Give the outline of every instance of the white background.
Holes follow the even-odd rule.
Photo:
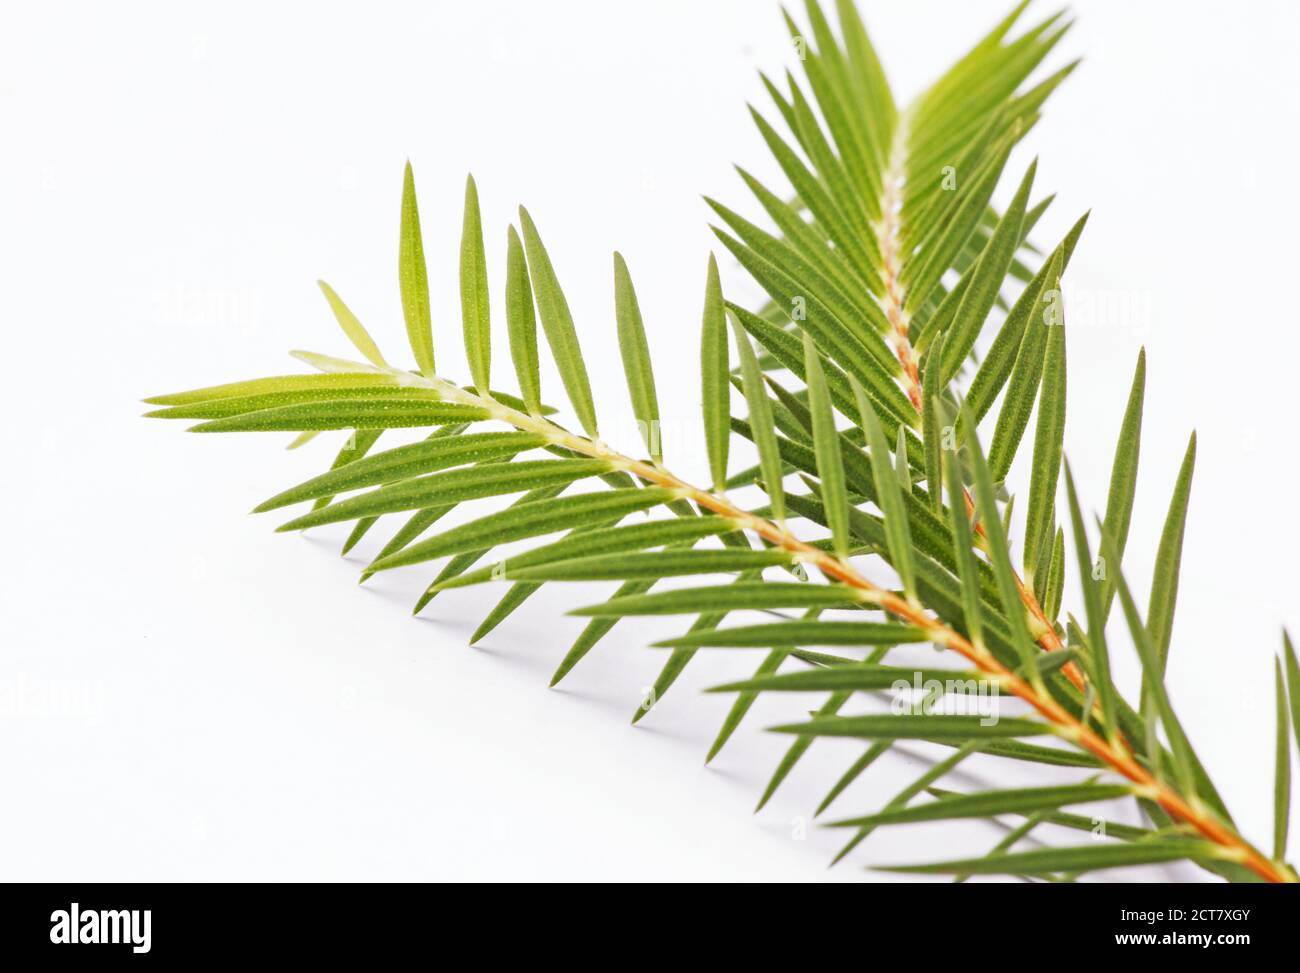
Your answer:
[[[982,851],[1000,837],[990,826],[905,828],[874,836],[848,864],[824,870],[841,836],[799,823],[859,749],[853,743],[819,743],[760,817],[748,813],[786,740],[759,732],[806,709],[804,697],[760,707],[710,770],[701,759],[730,701],[697,690],[750,669],[756,656],[702,659],[638,729],[627,720],[664,656],[642,647],[678,623],[621,626],[554,692],[545,682],[581,625],[561,610],[596,599],[597,588],[539,595],[475,650],[464,643],[499,591],[445,593],[416,621],[408,609],[428,570],[354,583],[363,557],[338,558],[339,531],[285,537],[245,510],[328,463],[333,442],[284,453],[284,436],[209,438],[138,418],[143,395],[294,369],[287,348],[348,351],[312,282],[329,279],[393,356],[403,340],[395,271],[401,168],[408,156],[417,170],[441,371],[462,377],[455,269],[464,173],[476,174],[483,202],[494,296],[499,294],[505,226],[522,200],[540,224],[574,310],[610,436],[631,448],[613,328],[610,250],[621,248],[636,278],[659,378],[671,465],[702,476],[702,448],[684,432],[698,417],[697,327],[709,233],[702,192],[755,211],[729,165],[736,160],[777,181],[743,105],[765,103],[756,72],[794,64],[775,3],[748,1],[492,2],[469,4],[5,4],[0,46],[0,310],[4,324],[4,556],[0,560],[0,879],[611,879],[862,880],[862,865]],[[1050,64],[1086,57],[1012,167],[1041,154],[1037,191],[1060,194],[1035,237],[1048,244],[1092,207],[1068,287],[1130,302],[1115,320],[1071,321],[1068,452],[1089,507],[1102,508],[1114,439],[1139,345],[1151,356],[1141,478],[1127,565],[1141,599],[1178,462],[1191,429],[1201,438],[1169,682],[1203,757],[1249,834],[1266,844],[1271,833],[1272,660],[1284,621],[1296,626],[1294,364],[1300,345],[1294,299],[1297,66],[1294,4],[1076,3],[1079,22]],[[901,99],[913,94],[1000,16],[1006,3],[870,2],[867,19]],[[925,767],[925,752],[907,749],[873,768],[835,809],[844,815],[876,808]],[[1116,625],[1120,678],[1131,688],[1136,667]],[[751,286],[724,260],[731,292],[752,297]]]

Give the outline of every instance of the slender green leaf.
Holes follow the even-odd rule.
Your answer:
[[[487,464],[435,473],[391,484],[311,512],[279,527],[279,531],[297,530],[353,519],[511,493],[520,493],[550,485],[557,485],[608,472],[611,468],[606,461],[583,459],[561,459]]]
[[[355,315],[328,284],[319,279],[317,283],[330,306],[340,326],[354,346],[373,364],[386,369],[388,365],[373,339]]]
[[[462,575],[439,586],[443,588],[466,586],[486,581],[514,578],[514,570],[578,558],[640,550],[695,540],[733,530],[736,526],[730,521],[717,517],[689,517],[575,531],[563,539],[503,560],[489,567]]]
[[[488,544],[483,547],[458,553],[445,564],[433,581],[420,596],[413,609],[413,614],[418,615],[429,602],[437,595],[444,585],[452,582],[466,572],[476,563],[489,553],[492,545]],[[518,498],[511,504],[511,508],[526,506],[558,497],[568,485],[564,483],[530,491]]]
[[[187,404],[172,406],[146,413],[146,417],[172,419],[224,419],[293,406],[308,406],[325,403],[338,404],[349,402],[361,404],[370,401],[408,400],[423,403],[438,403],[444,400],[437,390],[420,387],[370,386],[368,387],[303,389],[243,396],[230,396]]]
[[[788,747],[770,778],[754,809],[756,813],[764,807],[815,740],[813,735],[800,735]],[[815,714],[815,718],[832,718],[852,695],[847,692],[836,692],[831,695]]]
[[[715,493],[725,492],[728,451],[730,439],[729,370],[726,315],[716,258],[711,254],[709,259],[702,330],[702,367],[705,438]]]
[[[487,432],[463,436],[428,439],[355,460],[280,493],[254,508],[254,512],[263,512],[304,501],[383,483],[388,483],[468,463],[513,456],[520,451],[545,445],[544,437],[529,433],[511,432]]]
[[[1273,858],[1279,862],[1286,859],[1291,792],[1290,757],[1290,732],[1287,693],[1280,659],[1275,659],[1276,726],[1274,807],[1274,837]]]
[[[1021,813],[1055,809],[1069,805],[1114,799],[1131,795],[1133,790],[1130,784],[1077,784],[1057,786],[994,791],[945,797],[925,804],[894,808],[863,817],[833,822],[831,827],[865,827],[975,817],[987,817],[1007,813]]]
[[[1040,721],[1020,718],[1001,718],[993,721],[981,716],[947,715],[928,715],[877,715],[825,718],[816,718],[804,723],[771,727],[774,732],[884,739],[979,740],[1041,735],[1051,732],[1051,726]]]
[[[851,607],[862,602],[863,593],[854,588],[839,585],[781,582],[755,582],[755,583],[705,587],[615,598],[605,603],[573,610],[570,614],[582,616],[611,616],[689,614],[705,611],[823,607]]]
[[[782,482],[783,464],[777,443],[771,408],[758,362],[748,336],[738,321],[733,317],[731,322],[742,372],[744,393],[749,410],[749,420],[759,456],[773,518],[780,524],[784,519],[784,491]]]
[[[1196,434],[1192,433],[1170,503],[1157,552],[1148,611],[1148,626],[1159,663],[1156,673],[1163,677],[1171,640],[1176,603],[1183,541],[1196,453]]]
[[[1064,569],[1065,565],[1064,536],[1063,529],[1058,528],[1053,543],[1051,557],[1048,569],[1048,579],[1041,602],[1046,619],[1055,620],[1059,613],[1064,584]]]
[[[485,392],[490,388],[491,341],[489,296],[485,253],[477,190],[473,176],[468,176],[466,185],[460,259],[460,289],[465,347],[471,374],[476,388]]]
[[[923,362],[922,383],[922,425],[925,450],[925,463],[926,485],[931,511],[938,515],[942,506],[942,430],[948,418],[940,399],[942,388],[940,382],[944,338],[942,334],[925,357]]]
[[[544,585],[538,583],[518,582],[510,586],[506,593],[477,627],[468,640],[470,645],[475,645],[509,616],[529,597]]]
[[[1037,649],[1028,628],[1025,610],[1020,599],[1019,587],[1010,560],[1009,546],[1002,521],[998,515],[995,490],[991,472],[986,462],[977,436],[971,435],[967,444],[968,454],[974,481],[976,510],[984,531],[984,539],[993,569],[999,595],[1009,627],[1012,645],[1019,656],[1021,667],[1028,672],[1030,680],[1041,683],[1041,677],[1034,665]],[[973,425],[968,409],[963,405],[963,417],[973,430]]]
[[[1295,735],[1298,750],[1300,750],[1300,663],[1288,632],[1284,629],[1283,634],[1286,677],[1290,707],[1292,729]]]
[[[941,669],[923,669],[895,666],[874,665],[865,662],[860,664],[822,668],[790,673],[762,676],[710,688],[708,692],[752,692],[871,691],[906,685],[909,689],[935,680],[962,692],[976,692],[986,679],[978,672]]]
[[[899,575],[907,598],[914,604],[918,605],[912,543],[903,493],[891,464],[888,442],[877,415],[859,384],[851,378],[871,461],[878,502],[884,515],[884,524],[889,544],[890,562]]]
[[[872,764],[891,748],[894,741],[890,740],[881,740],[872,744],[836,782],[814,812],[814,816],[819,816]]]
[[[560,286],[549,255],[527,210],[520,206],[519,212],[529,271],[540,319],[570,402],[584,430],[594,439],[598,436],[597,423],[590,385],[569,306]]]
[[[532,415],[540,415],[540,376],[534,303],[524,248],[513,225],[508,230],[506,293],[506,311],[511,354],[526,409]]]
[[[412,167],[408,161],[405,168],[401,211],[399,258],[399,280],[402,303],[409,341],[420,372],[427,378],[435,375],[427,269],[423,250],[420,222]]]
[[[1053,259],[1046,260],[1031,282],[1026,286],[1008,314],[971,382],[966,401],[975,419],[981,420],[993,404],[1011,372],[1027,325],[1033,312],[1038,309],[1048,285],[1048,274],[1052,269]],[[1054,252],[1062,255],[1061,274],[1068,266],[1071,256],[1088,218],[1086,213],[1073,227]],[[958,439],[964,438],[965,430],[959,430]]]
[[[401,397],[389,395],[365,400],[346,399],[304,403],[278,408],[271,408],[201,423],[188,431],[207,433],[225,432],[278,431],[422,427],[462,421],[474,421],[490,418],[486,410],[477,407],[439,401],[421,397]]]
[[[1059,254],[1053,258],[1055,273],[1049,272],[1048,280],[1055,296],[1051,304],[1029,320],[1006,391],[989,449],[988,461],[994,482],[1003,482],[1009,472],[1030,417],[1039,388],[1049,341],[1056,341],[1061,349],[1061,362],[1063,368],[1064,326],[1060,295],[1059,268],[1061,258]]]
[[[1145,381],[1145,349],[1140,351],[1131,389],[1114,454],[1106,512],[1104,522],[1106,533],[1114,539],[1117,552],[1122,557],[1126,546],[1136,489]],[[1108,578],[1103,586],[1103,615],[1108,617],[1114,594],[1113,582]]]
[[[818,472],[821,483],[823,504],[829,521],[836,554],[842,559],[847,557],[849,549],[848,500],[840,442],[840,435],[836,428],[831,401],[819,355],[809,334],[804,331],[805,365],[808,384],[808,395]],[[905,463],[906,455],[904,451],[902,455]]]
[[[954,453],[942,463],[949,497],[949,516],[952,530],[953,546],[961,586],[963,615],[969,640],[978,652],[985,651],[978,570],[973,552],[973,539],[965,491],[960,476],[959,464]]]
[[[631,278],[623,257],[617,251],[614,255],[615,297],[619,344],[634,413],[647,448],[656,463],[662,463],[659,410],[649,348],[638,302]]]
[[[398,378],[392,375],[368,371],[274,376],[202,388],[184,392],[155,396],[144,399],[145,403],[169,407],[187,406],[227,399],[242,399],[308,392],[320,392],[328,395],[349,390],[371,390],[382,393],[396,389],[399,384]]]
[[[963,761],[973,754],[998,741],[983,738],[979,740],[960,740],[957,751],[943,760],[935,763],[910,784],[897,793],[886,806],[886,810],[904,806],[913,798],[950,772]],[[859,828],[851,840],[840,850],[832,861],[832,865],[838,863],[863,841],[874,830],[869,827]]]
[[[668,577],[749,570],[792,563],[792,555],[780,549],[765,550],[692,550],[630,553],[585,557],[521,568],[506,565],[508,579],[530,581],[585,581],[664,578]]]
[[[1113,538],[1103,533],[1103,549],[1111,563],[1107,573],[1113,578],[1126,621],[1142,664],[1144,678],[1143,683],[1154,704],[1155,710],[1168,736],[1178,778],[1185,793],[1194,793],[1199,763],[1170,702],[1155,644],[1139,613],[1120,566]],[[1099,654],[1095,639],[1090,632],[1094,658]],[[1067,486],[1073,487],[1067,465]]]
[[[351,432],[337,454],[330,470],[337,470],[344,466],[358,461],[364,458],[383,433],[383,429],[371,429]],[[332,495],[322,495],[315,500],[315,506],[320,507],[326,505],[333,499]]]
[[[1094,573],[1100,566],[1109,576],[1112,571],[1118,573],[1118,565],[1106,565],[1104,558],[1097,566],[1093,563],[1083,518],[1071,471],[1067,460],[1065,471],[1070,517],[1073,532],[1077,566],[1084,595],[1088,626],[1087,639],[1090,652],[1091,684],[1096,690],[1101,705],[1103,727],[1108,738],[1114,743],[1118,738],[1116,691],[1111,678],[1110,662],[1101,601],[1100,585]]]
[[[1055,501],[1062,457],[1066,412],[1066,347],[1064,321],[1055,321],[1047,330],[1045,360],[1042,373],[1026,523],[1023,561],[1027,583],[1033,585],[1040,564],[1046,567],[1050,561],[1054,529]],[[1062,260],[1053,257],[1055,276],[1050,271],[1048,277],[1058,289]],[[1013,374],[1012,387],[1016,384]]]
[[[712,761],[726,744],[758,697],[758,692],[741,692],[736,697],[705,758],[706,765]],[[755,679],[776,672],[789,653],[781,650],[774,650],[769,652],[754,673]]]
[[[663,640],[654,644],[661,647],[783,648],[815,645],[826,646],[851,646],[890,645],[928,641],[929,635],[922,629],[913,626],[888,623],[815,620],[792,620],[757,625],[729,628],[717,628]]]
[[[1080,872],[1119,867],[1164,863],[1187,859],[1196,860],[1215,859],[1221,850],[1210,842],[1194,839],[1167,838],[1159,840],[1110,844],[1096,842],[1081,846],[1046,848],[971,859],[903,866],[877,866],[877,870],[912,874],[940,874],[963,873],[981,875],[1004,874],[1043,874],[1061,871]]]
[[[1019,242],[1021,229],[1036,168],[1036,160],[1026,173],[1012,201],[981,256],[949,329],[950,336],[945,348],[943,363],[943,385],[947,385],[955,375],[972,347],[995,301]],[[921,289],[914,289],[910,293],[923,295],[929,277],[922,276],[916,281]]]
[[[408,548],[396,555],[383,558],[370,565],[370,571],[386,570],[440,557],[592,524],[600,524],[610,519],[672,501],[674,492],[660,488],[611,490],[541,501],[491,514],[455,527]]]

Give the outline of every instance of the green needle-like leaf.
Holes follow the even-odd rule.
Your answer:
[[[714,759],[729,740],[757,699],[758,692],[741,692],[736,697],[705,758],[706,765]],[[781,650],[772,650],[754,672],[755,679],[776,672],[788,656],[786,652]]]
[[[1157,553],[1148,611],[1148,625],[1159,663],[1157,672],[1163,677],[1171,640],[1178,587],[1183,540],[1196,455],[1196,434],[1192,433],[1170,502]]]
[[[995,301],[1020,238],[1021,226],[1036,169],[1036,161],[1026,173],[1012,201],[980,258],[950,327],[942,361],[942,384],[946,387],[958,371],[971,349]]]
[[[330,470],[335,470],[364,458],[383,433],[383,429],[371,429],[351,432],[338,452]],[[332,495],[319,496],[315,501],[317,507],[325,506],[332,499]]]
[[[447,562],[431,584],[417,601],[413,609],[413,614],[419,614],[428,603],[440,591],[442,586],[455,580],[490,552],[491,544],[483,547],[458,553]],[[555,498],[566,488],[567,483],[529,491],[512,503],[511,508],[520,507]],[[381,558],[390,556],[382,553]],[[368,569],[368,573],[373,571],[373,567]]]
[[[661,647],[793,648],[803,646],[854,646],[889,645],[927,641],[930,637],[924,630],[913,626],[889,623],[833,621],[814,619],[806,619],[730,628],[717,628],[663,640],[654,644]]]
[[[791,563],[793,556],[782,550],[741,550],[689,550],[607,555],[556,562],[531,567],[517,568],[506,566],[507,576],[512,580],[537,581],[583,581],[641,579],[655,579],[678,576],[750,570]]]
[[[1046,261],[1032,280],[1024,289],[1004,321],[988,352],[972,380],[967,397],[967,403],[976,420],[982,419],[993,404],[1012,371],[1027,324],[1035,312],[1041,313],[1044,293],[1048,288],[1048,275],[1052,270],[1056,253],[1061,255],[1061,274],[1067,268],[1074,249],[1088,219],[1087,214],[1078,221],[1053,253],[1053,258]],[[965,430],[960,430],[958,439],[964,438]]]
[[[1288,632],[1284,629],[1283,634],[1285,663],[1292,728],[1295,735],[1298,750],[1300,750],[1300,663]]]
[[[542,587],[542,584],[518,582],[510,586],[507,592],[483,620],[471,635],[468,641],[472,645],[476,644],[500,624],[533,594]]]
[[[871,460],[878,502],[884,515],[884,524],[889,544],[890,559],[901,580],[906,597],[914,604],[918,604],[912,544],[903,494],[891,463],[888,442],[878,417],[860,384],[851,379]]]
[[[280,526],[279,531],[297,530],[359,518],[511,493],[519,493],[549,485],[557,485],[609,472],[611,465],[601,460],[576,459],[572,460],[546,460],[488,464],[436,473],[388,485],[312,512]]]
[[[913,874],[945,874],[962,873],[980,875],[1005,874],[1009,875],[1044,874],[1061,871],[1080,872],[1119,867],[1164,863],[1182,860],[1214,860],[1220,850],[1210,842],[1183,838],[1167,838],[1159,840],[1037,849],[980,858],[904,866],[876,866],[877,870]]]
[[[760,812],[816,739],[810,735],[801,735],[789,746],[775,769],[755,807],[755,813]],[[815,714],[816,718],[825,718],[834,716],[849,698],[852,694],[845,692],[839,692],[831,695]]]
[[[1130,784],[1079,784],[1060,786],[993,791],[945,797],[925,804],[894,808],[862,817],[833,822],[831,827],[866,827],[974,817],[990,817],[998,814],[1031,812],[1128,796],[1134,792]]]
[[[441,588],[459,587],[494,580],[514,578],[514,570],[578,558],[640,550],[693,541],[736,529],[730,521],[716,517],[688,517],[588,530],[579,530],[560,540],[498,562],[490,567],[467,573],[437,586]]]
[[[759,365],[748,336],[737,320],[733,317],[731,321],[740,363],[745,397],[749,410],[749,422],[758,451],[764,479],[764,487],[767,492],[774,519],[780,524],[784,519],[784,495],[782,476],[784,467],[776,438],[771,405]]]
[[[1050,562],[1053,537],[1055,502],[1062,456],[1066,413],[1066,348],[1064,320],[1054,320],[1047,327],[1045,359],[1042,373],[1026,523],[1023,561],[1028,582],[1032,585],[1041,565],[1045,569]],[[1049,273],[1048,278],[1059,291],[1060,255],[1052,259],[1055,275]],[[1013,374],[1012,389],[1017,383]]]
[[[432,559],[587,525],[604,523],[613,518],[674,500],[674,492],[658,488],[614,490],[546,500],[515,507],[460,525],[395,554],[378,560],[369,567],[370,571],[386,570]]]
[[[424,427],[464,421],[489,419],[489,412],[478,407],[438,401],[427,397],[385,395],[364,400],[354,399],[330,400],[266,409],[201,423],[192,427],[189,431],[207,433],[226,432],[281,431]]]
[[[433,377],[435,373],[427,269],[423,249],[420,222],[412,167],[408,161],[405,168],[401,211],[399,258],[399,280],[403,309],[410,345],[421,373],[426,377]]]
[[[638,302],[631,278],[623,257],[617,251],[614,256],[615,298],[619,345],[634,412],[643,438],[653,460],[657,463],[663,463],[660,436],[659,410],[649,348]]]
[[[851,607],[862,602],[862,593],[848,586],[782,582],[757,582],[753,583],[713,586],[615,598],[605,603],[573,610],[570,614],[582,616],[613,616],[690,614],[706,611],[825,607]]]
[[[290,406],[307,406],[324,403],[338,404],[350,401],[364,407],[366,402],[379,401],[407,400],[428,403],[443,402],[441,395],[435,389],[383,385],[377,386],[346,388],[308,388],[244,396],[231,396],[168,407],[146,413],[146,417],[170,419],[221,419],[242,416]]]
[[[549,255],[527,210],[520,206],[519,213],[533,290],[543,329],[560,373],[567,395],[584,430],[594,439],[598,436],[597,423],[590,385],[569,306],[560,286]]]
[[[280,493],[254,508],[254,512],[263,512],[304,501],[383,483],[388,483],[464,464],[512,456],[524,450],[545,445],[546,439],[535,434],[515,432],[489,432],[462,436],[437,438],[399,447],[356,460]]]
[[[798,672],[762,676],[710,688],[708,692],[758,692],[867,691],[887,689],[903,684],[909,687],[931,681],[959,684],[962,689],[976,692],[985,681],[980,673],[941,669],[922,669],[894,666],[875,665],[864,662],[860,664],[821,668]]]
[[[847,557],[850,545],[848,519],[849,505],[840,442],[840,435],[836,428],[831,401],[819,355],[808,332],[804,332],[805,362],[812,427],[818,472],[821,481],[822,499],[831,530],[836,554],[842,559]],[[901,455],[906,462],[905,451]]]
[[[886,810],[902,807],[950,772],[974,753],[981,752],[1004,741],[983,739],[981,740],[950,740],[957,748],[956,752],[944,759],[933,764],[922,774],[910,784],[897,793],[886,806]],[[836,864],[846,856],[871,833],[872,828],[859,828],[855,835],[840,851],[831,863]]]
[[[1182,787],[1193,793],[1199,767],[1199,763],[1171,704],[1153,639],[1140,616],[1121,569],[1113,538],[1103,534],[1103,550],[1107,559],[1113,562],[1107,570],[1113,578],[1125,617],[1142,665],[1145,686],[1154,704],[1156,712],[1168,736],[1176,770]],[[1067,465],[1067,483],[1071,488],[1073,506],[1073,486]],[[1095,646],[1096,640],[1090,631],[1090,640],[1094,642],[1094,659],[1099,653]]]
[[[925,357],[922,378],[922,423],[925,459],[926,486],[932,512],[938,515],[942,506],[942,445],[943,427],[949,420],[940,399],[942,389],[940,385],[942,353],[944,339],[942,334]]]
[[[395,376],[366,371],[360,372],[273,376],[151,397],[142,401],[169,408],[149,415],[157,417],[193,418],[173,411],[180,407],[246,399],[256,399],[275,403],[274,397],[279,395],[292,396],[308,393],[319,394],[322,398],[343,397],[345,393],[358,391],[382,395],[399,389],[399,381]],[[233,406],[233,411],[222,413],[227,415],[249,410]],[[287,399],[286,403],[302,399]]]
[[[709,258],[702,331],[702,355],[703,403],[705,438],[714,490],[721,495],[725,489],[730,433],[730,391],[726,312],[716,260],[711,253]]]
[[[1089,628],[1087,634],[1091,665],[1091,683],[1095,688],[1101,705],[1103,726],[1109,739],[1113,742],[1117,739],[1116,710],[1116,692],[1111,679],[1109,653],[1106,639],[1100,585],[1094,574],[1096,568],[1092,560],[1082,514],[1069,464],[1065,462],[1065,471],[1070,517],[1073,532],[1077,566],[1083,591]],[[1112,571],[1118,573],[1118,565],[1107,565],[1104,559],[1101,563],[1109,576]]]
[[[1051,728],[1044,722],[1020,718],[1001,718],[994,720],[979,716],[941,715],[872,715],[848,717],[816,718],[804,723],[771,727],[773,732],[883,739],[978,740],[1033,736],[1051,732]]]
[[[511,353],[522,395],[527,411],[534,416],[541,414],[539,364],[534,303],[524,248],[514,227],[509,226],[508,237],[506,291],[506,311]]]
[[[1055,274],[1049,272],[1048,281],[1053,285],[1050,292],[1056,295],[1053,304],[1030,317],[1005,394],[989,450],[988,461],[994,482],[1003,482],[1009,472],[1030,417],[1040,384],[1047,347],[1053,336],[1059,342],[1063,367],[1064,321],[1060,319],[1060,297],[1059,266],[1061,258],[1059,254],[1053,258]]]
[[[1145,384],[1145,349],[1139,352],[1137,365],[1114,456],[1104,525],[1106,534],[1114,539],[1116,549],[1122,558],[1126,545],[1136,490]],[[1114,594],[1113,584],[1108,578],[1103,585],[1103,614],[1108,617]]]
[[[460,259],[460,289],[465,347],[471,373],[476,389],[489,390],[491,355],[490,313],[486,261],[477,190],[473,176],[468,176],[466,185]]]
[[[827,794],[814,812],[814,816],[819,816],[872,764],[892,747],[894,740],[881,740],[871,745],[840,778]]]
[[[1029,674],[1030,682],[1042,682],[1034,663],[1037,651],[1027,624],[1025,610],[1020,600],[1019,588],[1010,559],[1009,546],[1002,520],[998,515],[995,490],[991,472],[985,459],[977,437],[972,434],[966,444],[974,481],[976,510],[982,527],[1000,598],[1009,627],[1012,645],[1020,657],[1020,664]],[[975,428],[968,409],[963,404],[963,416],[970,429]]]
[[[973,539],[965,492],[960,476],[959,467],[956,456],[952,454],[943,461],[943,468],[949,499],[949,515],[953,539],[953,545],[961,587],[963,616],[969,640],[978,651],[985,651],[978,570],[973,551]]]
[[[330,306],[340,326],[354,346],[372,363],[382,368],[389,367],[373,339],[355,315],[328,284],[318,279],[317,283]]]
[[[1278,861],[1285,860],[1287,846],[1291,789],[1290,760],[1290,732],[1287,695],[1281,661],[1275,658],[1276,734],[1275,755],[1274,818],[1274,837],[1273,858]]]

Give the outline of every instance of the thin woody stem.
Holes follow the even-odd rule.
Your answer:
[[[525,414],[486,396],[481,396],[438,378],[428,378],[393,368],[383,369],[357,364],[357,371],[385,371],[405,382],[435,389],[447,399],[483,408],[495,419],[522,430],[538,432],[553,443],[580,454],[604,460],[646,482],[669,489],[702,508],[729,519],[796,556],[801,562],[814,564],[825,576],[860,591],[863,603],[874,603],[885,611],[926,631],[934,643],[954,650],[1013,695],[1025,701],[1049,723],[1057,735],[1089,753],[1135,785],[1134,794],[1154,801],[1176,821],[1187,824],[1219,848],[1221,859],[1242,865],[1267,882],[1290,883],[1298,880],[1288,869],[1264,855],[1197,801],[1187,799],[1136,761],[1120,741],[1108,741],[1057,703],[1048,694],[1015,674],[984,648],[973,644],[951,627],[863,576],[850,562],[801,540],[785,527],[742,509],[725,497],[694,486],[653,462],[632,459],[599,442],[571,433],[543,417]]]
[[[920,412],[922,408],[922,395],[918,361],[909,336],[909,317],[905,309],[906,293],[900,277],[902,268],[901,241],[901,203],[905,176],[904,159],[906,139],[905,119],[894,137],[888,168],[884,174],[880,222],[877,227],[878,244],[882,255],[883,310],[892,327],[891,339],[902,368],[904,390],[915,409]],[[1021,600],[1035,622],[1036,640],[1045,651],[1057,651],[1065,648],[1034,594],[1017,574],[1015,578]],[[1082,673],[1074,663],[1068,663],[1061,671],[1082,692],[1085,684]],[[984,535],[983,525],[976,521],[973,532],[982,539]],[[974,513],[973,501],[967,491],[966,498],[968,513]]]

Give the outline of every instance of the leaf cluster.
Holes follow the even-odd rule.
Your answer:
[[[1009,178],[1009,203],[994,207],[1014,147],[1025,138],[1074,63],[1031,81],[1071,26],[1062,12],[1024,27],[1022,2],[913,102],[900,108],[853,3],[836,0],[835,25],[817,0],[805,2],[806,27],[786,16],[802,74],[763,79],[772,107],[750,114],[788,185],[770,187],[738,167],[755,213],[709,199],[719,245],[768,296],[757,309],[726,299],[717,260],[708,259],[701,310],[702,422],[712,484],[695,487],[667,468],[647,332],[628,262],[614,253],[612,309],[631,408],[645,437],[645,457],[624,456],[604,444],[577,327],[538,225],[523,207],[508,230],[502,305],[515,390],[494,387],[492,301],[476,183],[467,180],[460,254],[462,329],[470,382],[460,385],[438,374],[414,172],[405,168],[399,236],[399,287],[414,367],[393,365],[335,290],[320,284],[331,311],[362,360],[296,352],[316,373],[274,376],[151,398],[153,417],[198,420],[194,432],[270,431],[348,434],[330,470],[268,498],[257,512],[297,508],[279,531],[351,523],[345,552],[382,521],[396,526],[362,574],[439,564],[414,610],[450,589],[497,582],[505,591],[470,639],[480,641],[546,584],[602,580],[617,584],[607,600],[571,611],[587,622],[550,680],[558,684],[627,616],[681,615],[682,633],[659,642],[664,667],[631,718],[640,720],[702,650],[757,650],[751,676],[714,689],[735,699],[707,757],[723,749],[761,693],[813,693],[821,702],[808,719],[771,728],[792,739],[758,803],[761,808],[820,736],[861,739],[863,749],[818,805],[821,815],[899,739],[934,743],[946,756],[881,806],[832,822],[849,833],[841,859],[877,829],[909,823],[1016,815],[1024,821],[982,855],[891,868],[899,871],[1069,879],[1095,869],[1190,860],[1230,880],[1296,880],[1286,856],[1292,730],[1300,746],[1300,668],[1288,638],[1276,666],[1275,836],[1266,851],[1243,838],[1180,721],[1166,681],[1195,451],[1194,435],[1172,489],[1147,605],[1137,605],[1123,563],[1138,480],[1146,359],[1139,355],[1114,457],[1104,515],[1090,523],[1065,458],[1067,312],[1061,286],[1088,216],[1046,251],[1029,240],[1052,198],[1035,196],[1036,163]],[[1049,765],[1079,776],[1075,783],[957,792],[939,786],[964,759]],[[1138,802],[1144,825],[1105,824],[1107,840],[1024,848],[1047,828],[1092,831],[1095,818],[1068,810],[1123,798]],[[1144,676],[1132,703],[1111,675],[1119,619]],[[919,711],[881,711],[880,699],[917,679],[948,687]],[[888,659],[916,642],[952,650],[961,667],[915,668]],[[1025,715],[987,717],[944,706],[994,693],[1018,697]],[[1027,463],[1021,542],[1013,543],[1014,465]],[[736,471],[730,454],[737,439],[751,442],[758,464]],[[542,389],[540,359],[548,351],[562,387]],[[1073,613],[1063,605],[1071,573],[1083,598]],[[426,433],[415,442],[390,442],[405,427]],[[450,528],[439,521],[473,504]],[[564,412],[544,403],[563,391]]]

